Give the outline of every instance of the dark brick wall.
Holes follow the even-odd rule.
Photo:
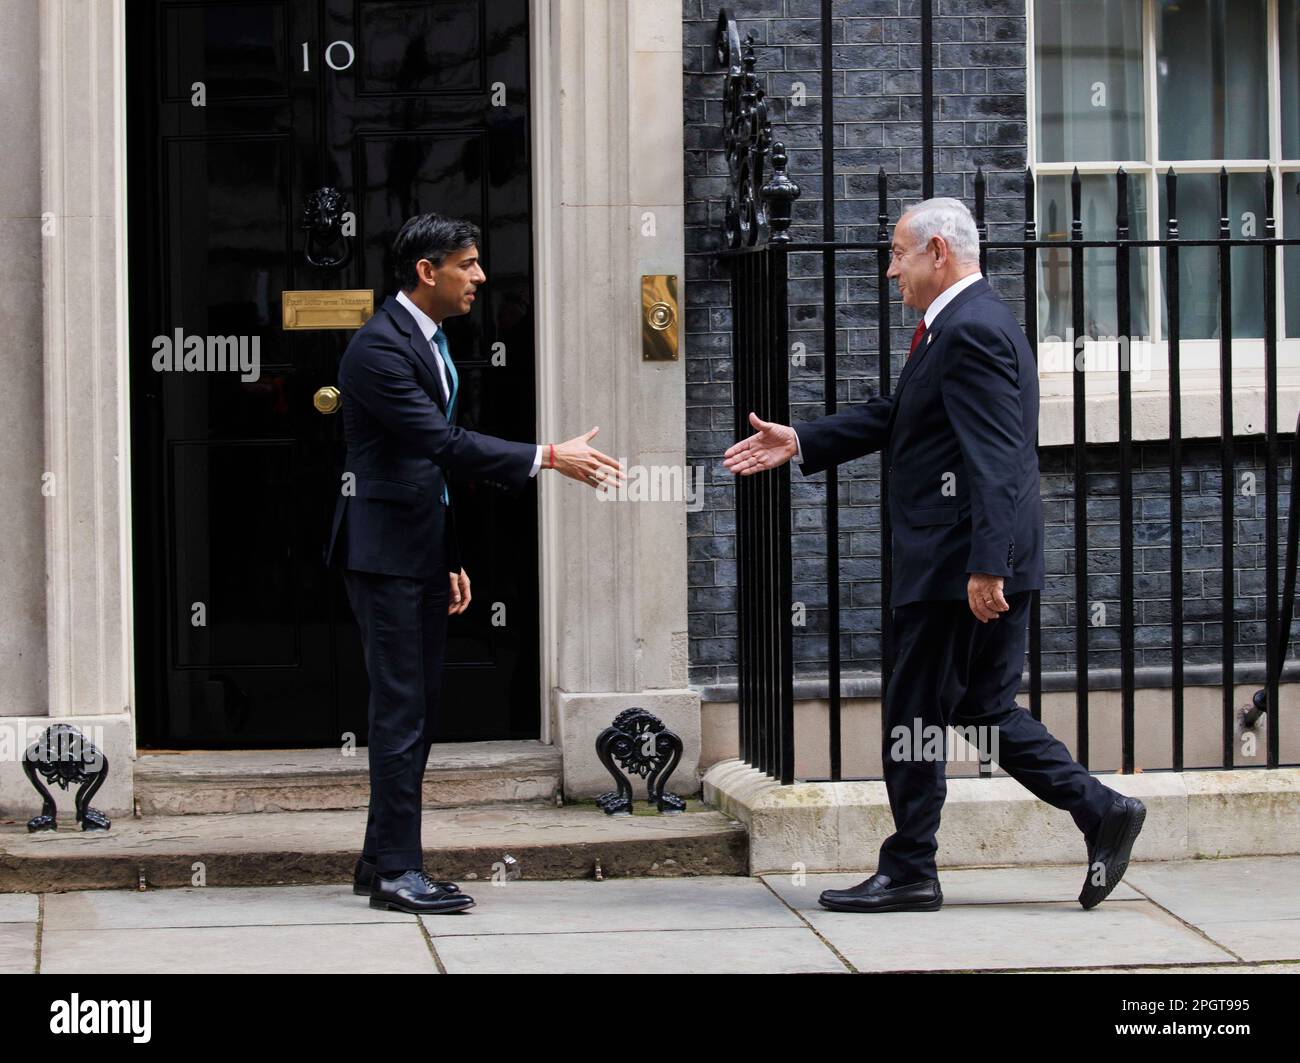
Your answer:
[[[684,49],[687,283],[685,308],[688,462],[706,467],[705,508],[689,515],[691,682],[700,686],[736,678],[736,574],[732,478],[719,463],[732,434],[729,288],[724,271],[707,251],[717,249],[727,182],[721,125],[721,75],[714,66],[713,39],[719,0],[684,0]],[[957,196],[974,207],[974,174],[982,166],[988,181],[986,216],[991,240],[1018,239],[1023,233],[1023,176],[1026,163],[1025,0],[935,0],[935,194]],[[918,0],[834,0],[836,239],[875,240],[877,168],[889,174],[891,220],[922,197],[920,7]],[[752,33],[776,135],[790,150],[789,173],[802,187],[791,229],[795,239],[822,239],[820,0],[734,0],[741,36]],[[873,455],[840,468],[842,665],[847,670],[878,670],[880,661],[879,457]],[[1222,626],[1218,446],[1199,443],[1184,446],[1185,661],[1218,662]],[[1135,448],[1137,665],[1169,664],[1168,445],[1150,444]],[[1072,465],[1067,447],[1042,451],[1048,581],[1042,598],[1044,668],[1072,670],[1074,613]],[[1098,668],[1119,666],[1118,448],[1097,445],[1089,449],[1089,600],[1107,602],[1106,623],[1089,631],[1089,661]],[[794,599],[808,605],[807,624],[794,638],[797,676],[826,674],[825,474],[807,478],[792,470]],[[842,407],[874,394],[878,368],[876,255],[843,253],[837,257],[838,401]],[[1238,660],[1263,658],[1263,447],[1249,442],[1238,444],[1236,472],[1256,471],[1261,494],[1236,498]],[[820,255],[790,257],[790,340],[806,345],[806,365],[791,368],[792,419],[797,423],[823,413],[822,268]],[[1020,253],[994,253],[986,270],[995,289],[1024,320]],[[891,359],[896,380],[917,315],[902,307],[891,285]],[[806,105],[796,107],[790,98],[800,84],[806,87]]]

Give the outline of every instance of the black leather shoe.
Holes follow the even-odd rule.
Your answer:
[[[1078,899],[1084,910],[1094,907],[1109,895],[1118,884],[1126,871],[1134,843],[1142,827],[1146,814],[1145,804],[1134,798],[1118,795],[1092,835],[1088,837],[1088,863],[1084,884]]]
[[[943,899],[938,879],[928,879],[895,886],[889,876],[877,873],[855,887],[845,890],[824,890],[819,898],[819,903],[829,910],[855,912],[935,911],[940,909]]]
[[[376,865],[364,859],[364,857],[359,857],[354,872],[353,894],[364,896],[369,896],[377,870]]]
[[[354,880],[353,891],[355,895],[367,896],[371,894],[372,885],[377,872],[377,865],[367,860],[363,857],[359,857],[354,872]],[[435,880],[436,884],[453,893],[460,891],[457,884],[449,881]]]
[[[376,873],[372,885],[369,904],[371,908],[402,911],[414,914],[440,914],[460,911],[473,906],[475,902],[470,896],[457,890],[451,891],[418,869],[412,869],[393,879],[387,879]]]

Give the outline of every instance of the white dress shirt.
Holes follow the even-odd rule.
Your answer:
[[[951,300],[962,291],[982,278],[982,274],[978,271],[955,282],[939,294],[931,303],[924,313],[924,320],[927,332],[937,316]],[[797,463],[802,463],[802,451],[796,430],[796,454],[793,460]]]
[[[963,290],[983,278],[979,270],[955,282],[938,295],[932,302],[925,312],[924,319],[927,331],[943,308]]]
[[[434,353],[445,401],[450,402],[450,387],[445,362],[433,342],[433,337],[440,326],[419,308],[404,292],[399,290],[396,296],[397,301],[411,314]],[[529,475],[536,476],[541,466],[543,447],[538,444],[534,462]]]

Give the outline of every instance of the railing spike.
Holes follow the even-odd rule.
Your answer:
[[[1034,241],[1037,232],[1036,217],[1036,193],[1034,177],[1031,167],[1026,166],[1024,177],[1025,218],[1025,239]]]
[[[878,208],[878,240],[882,242],[888,242],[888,180],[883,165],[878,169],[877,180]]]
[[[1071,182],[1071,240],[1081,240],[1083,236],[1082,211],[1082,182],[1077,165],[1073,171]]]
[[[1177,215],[1177,175],[1171,165],[1166,173],[1167,225],[1167,238],[1173,240],[1179,239],[1179,225]]]
[[[1129,190],[1128,175],[1122,166],[1117,169],[1116,177],[1117,183],[1117,239],[1128,239],[1129,235],[1128,194]]]
[[[1225,166],[1221,166],[1219,174],[1220,239],[1230,239],[1231,237],[1228,203],[1228,173]]]

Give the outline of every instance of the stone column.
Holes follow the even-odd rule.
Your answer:
[[[42,230],[44,454],[41,482],[32,488],[44,505],[48,706],[42,725],[54,717],[79,726],[110,757],[110,778],[95,800],[96,807],[118,814],[130,808],[134,746],[131,705],[128,497],[127,346],[124,192],[125,185],[123,0],[41,0],[39,7],[39,92]],[[11,773],[6,773],[0,804],[15,798]],[[60,796],[61,815],[71,808],[71,792]],[[23,806],[34,799],[22,779]]]
[[[42,232],[39,77],[40,73],[39,0],[15,0],[0,6],[0,95],[6,102],[0,121],[7,150],[0,154],[0,354],[0,452],[3,456],[3,502],[0,506],[0,661],[4,662],[4,681],[0,685],[0,724],[14,725],[12,718],[44,713],[47,705],[44,499],[40,491],[45,459],[43,446],[42,283]],[[11,769],[6,768],[6,751],[0,749],[0,788]]]
[[[538,62],[537,223],[540,352],[539,419],[545,439],[565,438],[600,425],[593,445],[623,460],[644,483],[650,467],[676,468],[678,482],[694,485],[685,464],[685,362],[642,362],[640,334],[642,274],[677,275],[679,304],[684,305],[684,208],[680,6],[660,0],[552,0],[535,4],[534,39]],[[594,739],[621,709],[635,705],[651,710],[682,736],[687,752],[670,785],[677,792],[695,792],[699,742],[699,697],[688,689],[686,501],[602,500],[594,491],[544,473],[541,520],[544,679],[552,710],[549,735],[564,749],[566,794],[589,795],[613,786],[594,754]]]

